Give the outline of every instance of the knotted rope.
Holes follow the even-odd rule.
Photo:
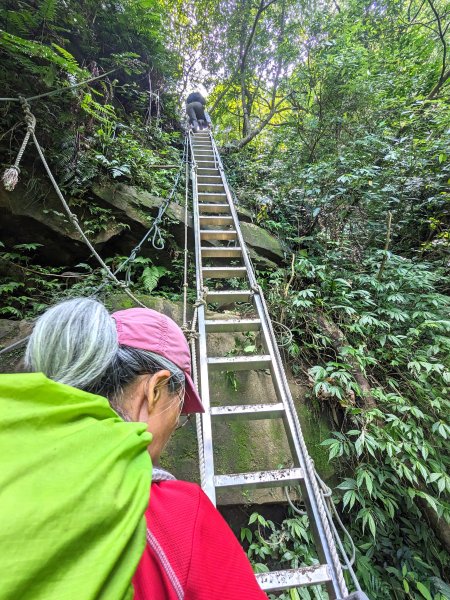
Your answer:
[[[14,164],[7,168],[3,174],[2,179],[6,191],[13,191],[18,183],[20,171],[20,163],[30,138],[34,134],[36,123],[36,119],[32,113],[29,105],[25,98],[21,96],[19,98],[25,114],[25,121],[27,126],[27,130],[23,141],[14,163]]]

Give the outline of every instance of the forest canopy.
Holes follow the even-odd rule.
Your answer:
[[[173,173],[156,165],[178,163],[182,154],[183,104],[187,93],[199,87],[207,92],[207,103],[233,191],[254,222],[280,239],[286,256],[283,264],[258,272],[273,318],[291,332],[284,350],[287,364],[298,381],[310,387],[309,400],[315,411],[326,413],[335,432],[323,442],[339,476],[335,501],[356,544],[356,574],[371,599],[449,599],[450,503],[449,455],[450,321],[450,5],[444,0],[166,0],[27,0],[3,0],[0,7],[0,78],[3,97],[35,96],[65,87],[66,92],[32,102],[39,135],[54,173],[85,227],[95,236],[114,219],[105,207],[93,201],[92,189],[105,179],[124,182],[165,198],[173,183]],[[46,262],[37,245],[20,243],[20,232],[15,232],[16,248],[7,239],[1,241],[1,316],[14,319],[33,317],[58,294],[68,294],[57,278],[69,265]],[[276,527],[266,522],[262,527],[248,526],[247,549],[258,570],[266,560],[288,568],[313,562],[308,536],[286,524]],[[13,163],[26,131],[19,102],[0,102],[0,153],[5,167]],[[179,268],[160,267],[154,255],[135,267],[143,290],[178,297],[181,284]],[[46,198],[45,178],[31,148],[24,158],[19,179],[27,186],[25,197]],[[84,266],[91,275],[71,293],[87,291],[97,282],[90,264]],[[294,598],[323,597],[300,589]],[[101,75],[89,85],[70,87]]]

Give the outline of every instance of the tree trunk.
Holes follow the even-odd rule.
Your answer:
[[[345,358],[352,368],[352,373],[361,391],[360,401],[359,403],[362,408],[369,410],[376,408],[377,404],[371,392],[371,386],[355,358],[348,354]],[[336,352],[340,352],[343,347],[350,345],[342,331],[338,326],[322,313],[318,313],[316,317],[317,324],[324,334],[329,337]]]
[[[434,533],[448,553],[450,553],[450,525],[446,522],[444,518],[440,517],[427,502],[424,498],[416,497],[415,499],[420,509],[424,515]],[[427,492],[427,489],[425,485],[417,485],[421,491]]]

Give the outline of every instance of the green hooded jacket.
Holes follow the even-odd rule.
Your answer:
[[[127,600],[133,597],[131,581],[145,546],[145,527],[144,512],[148,505],[151,480],[151,461],[147,450],[151,437],[144,424],[124,422],[110,407],[106,399],[50,380],[40,373],[0,375],[0,600]]]

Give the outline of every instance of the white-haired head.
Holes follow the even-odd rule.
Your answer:
[[[43,373],[52,380],[97,394],[105,395],[113,405],[117,405],[126,386],[134,381],[139,375],[150,374],[166,369],[171,373],[169,384],[171,392],[178,391],[184,384],[185,379],[183,371],[170,361],[152,352],[119,345],[115,322],[102,303],[90,298],[76,298],[62,302],[47,310],[37,321],[27,346],[25,357],[25,365],[30,371]]]

